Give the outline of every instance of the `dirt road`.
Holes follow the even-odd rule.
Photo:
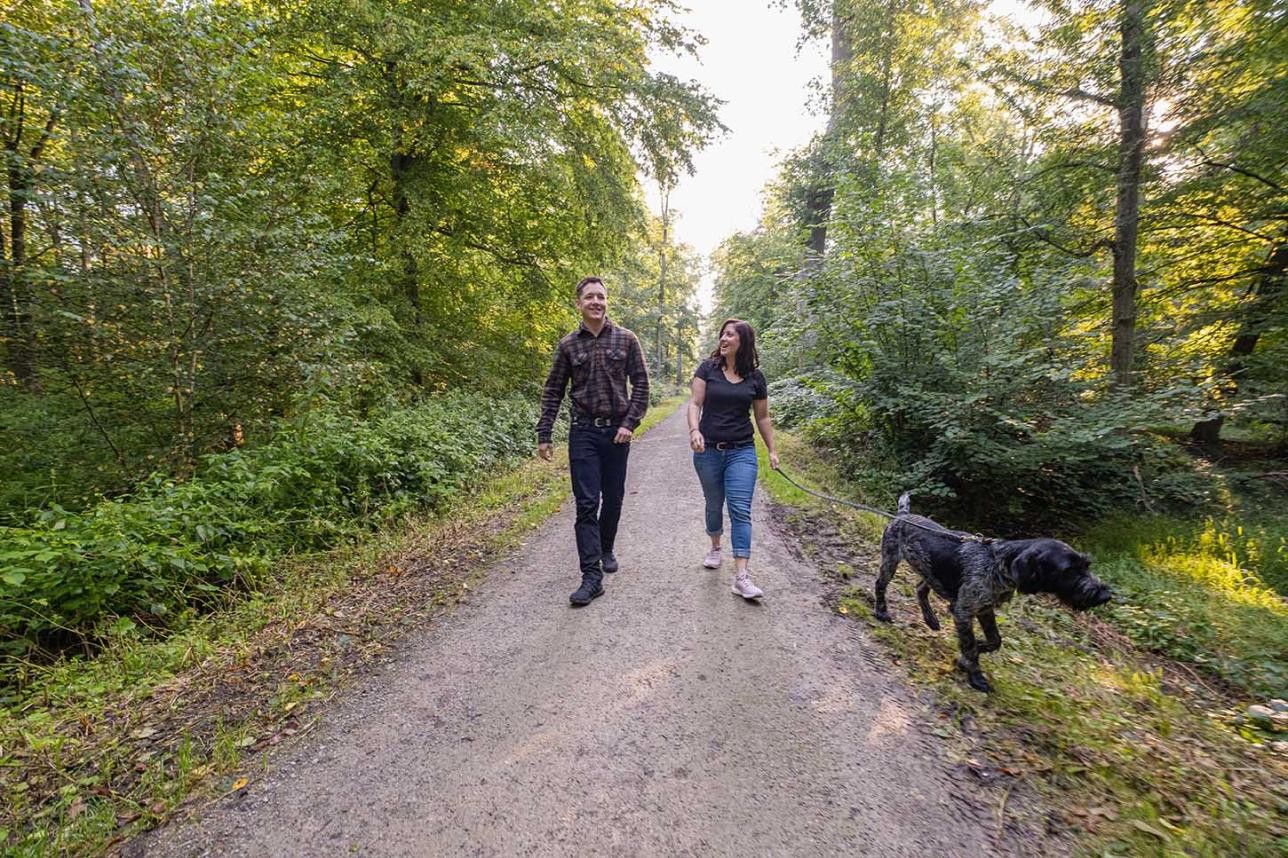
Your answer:
[[[268,759],[268,772],[253,776],[250,786],[192,819],[136,841],[126,853],[154,855],[833,855],[994,855],[993,820],[960,791],[926,728],[923,708],[886,670],[861,629],[826,610],[814,572],[801,566],[769,525],[763,498],[757,497],[752,570],[767,598],[757,607],[729,593],[731,570],[703,570],[702,496],[689,458],[683,415],[677,412],[633,448],[618,554],[623,571],[606,578],[607,594],[585,609],[569,609],[566,596],[576,585],[571,502],[511,557],[496,557],[480,594],[407,644],[393,662],[355,687],[308,740]]]

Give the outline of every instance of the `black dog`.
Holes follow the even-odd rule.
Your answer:
[[[960,651],[957,666],[967,672],[971,687],[986,692],[992,690],[977,661],[980,654],[997,650],[1001,645],[994,609],[1009,600],[1017,589],[1021,593],[1050,593],[1079,611],[1102,605],[1112,598],[1112,590],[1090,571],[1090,558],[1060,541],[1047,538],[1019,540],[982,539],[944,528],[926,517],[910,514],[910,494],[899,497],[898,516],[885,528],[882,539],[882,565],[875,587],[875,617],[890,623],[885,592],[902,558],[923,578],[916,591],[924,620],[933,631],[941,627],[928,599],[931,590],[948,601],[956,628]],[[981,646],[973,634],[974,619],[978,619],[986,641]]]

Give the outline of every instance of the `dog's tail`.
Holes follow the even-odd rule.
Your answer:
[[[910,514],[911,510],[911,492],[905,492],[898,497],[897,508],[897,515],[903,515]]]

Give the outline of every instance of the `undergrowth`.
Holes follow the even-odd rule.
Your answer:
[[[325,549],[413,512],[443,509],[460,490],[488,471],[508,467],[529,452],[536,407],[526,400],[497,401],[477,394],[448,394],[365,421],[323,409],[283,423],[264,446],[207,456],[194,476],[182,481],[158,475],[125,498],[103,499],[81,511],[52,506],[27,512],[21,523],[0,527],[0,653],[21,656],[78,645],[87,651],[113,635],[181,628],[193,617],[255,588],[277,559],[291,553]]]

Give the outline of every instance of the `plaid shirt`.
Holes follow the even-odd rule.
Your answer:
[[[563,399],[565,388],[571,378],[570,398],[575,412],[595,417],[605,417],[620,421],[619,425],[634,432],[649,405],[649,380],[640,342],[632,332],[607,320],[597,337],[584,324],[561,339],[557,347],[552,368],[545,382],[541,400],[541,414],[537,429],[539,443],[550,443],[554,423]],[[631,385],[629,398],[626,385],[628,377]]]

